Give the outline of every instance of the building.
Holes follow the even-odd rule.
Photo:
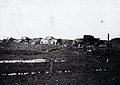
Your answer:
[[[114,49],[119,50],[120,48],[120,38],[113,38],[115,39],[111,39],[110,42],[110,46]]]

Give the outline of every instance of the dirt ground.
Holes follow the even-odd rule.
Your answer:
[[[15,45],[9,46],[11,45],[4,46],[6,45],[1,45],[0,48],[0,60],[14,60],[21,59],[25,60],[30,59],[48,59],[47,63],[30,63],[26,64],[21,62],[22,63],[10,63],[8,64],[4,63],[0,63],[0,85],[120,85],[120,60],[119,55],[120,57],[120,51],[118,50],[113,50],[99,49],[99,48],[93,51],[88,52],[87,49],[84,49],[72,47],[50,46],[29,46],[28,48],[23,45]],[[56,60],[54,59],[61,60],[65,59],[65,62],[53,62],[52,69],[51,71],[51,59]],[[16,73],[16,75],[8,75],[12,73]],[[24,74],[27,73],[29,74]]]

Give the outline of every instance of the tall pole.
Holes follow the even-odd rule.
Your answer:
[[[107,47],[109,51],[109,36],[110,36],[108,32],[108,38]]]

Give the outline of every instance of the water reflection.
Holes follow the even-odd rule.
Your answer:
[[[0,63],[36,63],[45,62],[49,62],[49,59],[35,59],[31,60],[4,60],[0,61]],[[55,59],[54,62],[66,62],[66,60],[61,60]]]

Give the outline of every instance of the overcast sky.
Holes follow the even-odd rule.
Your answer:
[[[110,33],[110,38],[119,37],[120,37],[120,0],[0,0],[0,38],[11,37],[20,38],[24,36],[27,36],[32,38],[35,37],[40,37],[53,36],[57,38],[63,38],[74,39],[84,37],[82,36],[86,34],[90,35],[94,35],[95,37],[99,37],[102,39],[106,39],[107,37],[107,33]]]

